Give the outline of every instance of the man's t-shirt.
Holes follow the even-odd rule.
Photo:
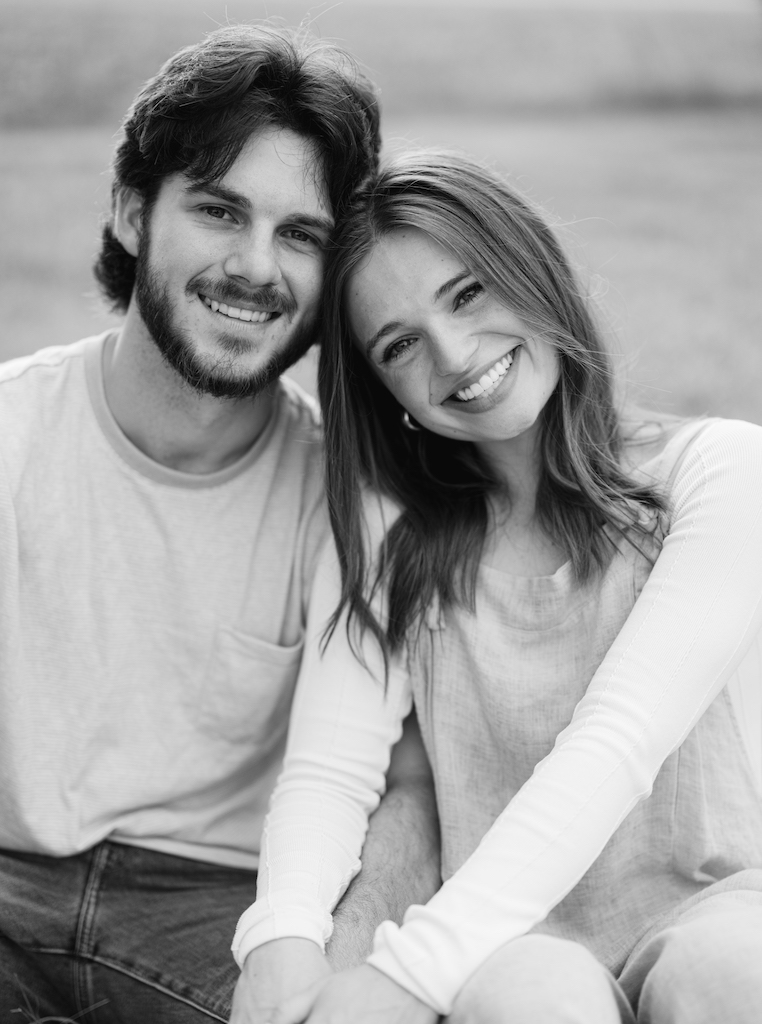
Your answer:
[[[103,383],[103,352],[114,336],[106,335],[9,362],[0,368],[0,847],[63,856],[85,850],[104,838],[213,862],[255,869],[265,807],[282,759],[290,704],[301,654],[307,599],[318,553],[329,534],[322,496],[320,436],[314,404],[291,381],[280,382],[272,419],[252,448],[235,464],[207,476],[177,472],[151,461],[123,435],[107,407]]]

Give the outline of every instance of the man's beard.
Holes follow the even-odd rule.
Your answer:
[[[189,386],[198,392],[220,398],[244,399],[256,396],[277,380],[283,372],[304,356],[315,341],[315,315],[297,324],[281,346],[263,366],[245,375],[236,370],[235,356],[250,351],[247,342],[237,333],[222,334],[219,339],[220,347],[230,353],[227,358],[223,355],[211,363],[205,363],[194,350],[191,335],[176,324],[168,287],[157,270],[150,265],[148,232],[144,232],[137,257],[135,284],[137,304],[146,327],[165,361]],[[213,282],[209,279],[198,277],[188,284],[186,292],[198,298],[198,293],[210,293],[221,299],[229,299],[232,306],[237,303],[259,305],[279,311],[281,316],[293,315],[297,306],[292,299],[283,296],[271,287],[248,291],[231,280]]]

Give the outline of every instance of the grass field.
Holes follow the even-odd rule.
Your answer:
[[[674,411],[738,416],[762,423],[762,288],[758,285],[762,257],[762,112],[748,109],[488,117],[424,114],[386,119],[386,137],[390,146],[412,143],[461,147],[496,164],[563,223],[563,234],[609,314],[612,341],[647,402]],[[107,166],[113,141],[109,130],[82,129],[0,132],[0,299],[4,313],[0,330],[0,358],[9,358],[49,344],[65,343],[114,323],[98,301],[89,269],[97,241],[99,219],[108,202]],[[299,372],[309,382],[310,366]]]
[[[224,22],[273,16],[289,24],[309,23],[319,37],[341,41],[365,66],[380,87],[385,113],[396,116],[412,109],[467,113],[477,110],[501,114],[507,110],[644,104],[661,105],[762,99],[762,11],[750,0],[747,14],[734,12],[730,0],[713,11],[670,10],[671,4],[629,4],[630,9],[552,10],[526,1],[520,9],[510,3],[450,0],[435,5],[414,0],[41,0],[0,0],[0,126],[117,124],[140,82],[156,70],[168,55]]]
[[[386,138],[463,148],[497,164],[558,218],[594,292],[603,297],[625,367],[648,402],[678,411],[738,415],[762,422],[762,290],[757,283],[762,253],[762,8],[748,0],[718,1],[711,12],[694,5],[609,3],[609,10],[581,10],[570,0],[553,12],[549,3],[373,0],[29,0],[0,0],[0,296],[4,313],[0,330],[0,359],[80,337],[115,322],[98,301],[89,269],[97,241],[99,219],[108,204],[108,164],[115,127],[137,87],[171,52],[221,23],[273,15],[292,25],[306,20],[317,34],[347,44],[380,84]],[[298,372],[309,383],[310,365]]]

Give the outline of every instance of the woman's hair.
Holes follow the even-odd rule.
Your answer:
[[[459,601],[473,608],[477,569],[490,522],[490,495],[504,489],[473,443],[449,439],[424,429],[414,433],[403,425],[401,407],[380,381],[352,338],[345,305],[347,284],[380,239],[398,229],[419,229],[456,256],[488,291],[557,349],[560,379],[541,416],[541,471],[537,507],[545,530],[568,555],[579,583],[605,568],[614,553],[612,536],[624,536],[636,545],[654,532],[665,504],[654,489],[631,480],[621,465],[622,436],[615,406],[610,361],[575,276],[551,229],[531,206],[492,171],[464,157],[441,152],[417,152],[395,159],[357,193],[338,230],[327,272],[319,388],[326,428],[328,501],[343,577],[342,599],[331,626],[348,607],[349,620],[373,631],[386,653],[397,649],[435,597],[445,606]],[[392,499],[402,511],[378,552],[365,550],[362,493],[368,487]],[[383,582],[389,602],[383,627],[371,611],[370,598]]]
[[[180,171],[196,182],[218,181],[229,169],[253,133],[265,130],[290,130],[313,143],[334,215],[338,216],[348,196],[377,166],[380,145],[378,104],[373,86],[344,50],[311,37],[306,31],[282,29],[266,25],[238,25],[219,28],[199,43],[179,51],[142,88],[126,116],[113,163],[112,216],[103,229],[101,249],[93,270],[104,294],[115,310],[126,311],[134,286],[136,261],[121,245],[113,231],[113,209],[117,195],[124,188],[132,188],[142,196],[144,214],[150,213],[164,179]]]

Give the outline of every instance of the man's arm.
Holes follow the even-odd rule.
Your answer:
[[[333,913],[334,930],[325,953],[334,971],[360,964],[370,952],[375,929],[381,921],[390,919],[400,924],[406,908],[413,903],[426,903],[441,885],[439,827],[432,773],[423,745],[414,711],[406,720],[402,737],[393,750],[388,774],[386,793],[371,818],[362,853],[362,868]]]

